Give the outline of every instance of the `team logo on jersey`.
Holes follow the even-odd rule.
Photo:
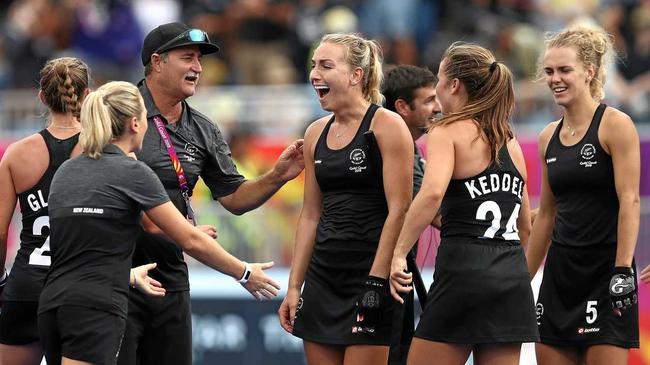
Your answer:
[[[582,158],[586,160],[591,160],[594,156],[595,158],[596,151],[595,146],[594,148],[593,144],[588,143],[582,146],[581,153]]]
[[[198,151],[198,148],[189,142],[185,144],[185,149],[188,154],[193,155]]]
[[[355,148],[357,149],[352,150],[349,157],[351,162],[354,165],[349,167],[349,170],[355,172],[355,173],[359,173],[363,171],[368,167],[366,166],[361,166],[365,161],[366,156],[364,151],[359,148]]]
[[[365,157],[365,152],[361,149],[358,148],[353,150],[350,154],[350,160],[354,165],[358,165],[364,162],[366,155]]]
[[[593,144],[588,143],[583,145],[580,152],[582,160],[580,163],[581,166],[588,167],[592,167],[592,166],[597,164],[597,161],[593,160],[596,155],[596,150]]]
[[[557,158],[556,157],[553,157],[546,159],[546,163],[548,164],[553,163],[557,161]]]
[[[194,156],[195,154],[198,150],[198,148],[189,142],[185,144],[184,148],[186,152],[188,154],[186,157],[188,162],[189,161],[190,162],[195,160]]]
[[[542,303],[537,303],[535,309],[536,314],[537,324],[540,325],[540,320],[542,316],[544,313],[544,307]]]

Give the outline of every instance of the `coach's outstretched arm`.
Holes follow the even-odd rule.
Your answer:
[[[273,266],[273,262],[248,264],[238,259],[223,249],[221,245],[199,229],[191,225],[181,214],[170,201],[146,211],[150,219],[159,227],[164,227],[163,231],[188,254],[204,264],[212,268],[230,276],[241,282],[244,287],[257,299],[261,300],[265,298],[270,299],[276,296],[281,286],[262,271]]]
[[[258,207],[265,202],[287,182],[298,176],[303,170],[305,166],[303,156],[303,140],[299,139],[290,144],[281,154],[276,162],[275,166],[268,172],[256,179],[244,181],[234,192],[226,196],[217,199],[230,213],[240,215]]]

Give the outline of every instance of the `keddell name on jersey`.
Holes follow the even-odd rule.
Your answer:
[[[523,182],[519,177],[513,176],[505,172],[503,175],[495,174],[490,174],[465,182],[465,185],[472,199],[487,194],[498,191],[509,192],[517,196],[521,199],[523,190]]]

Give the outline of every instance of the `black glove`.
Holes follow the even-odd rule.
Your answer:
[[[386,305],[386,301],[388,297],[388,281],[385,279],[369,275],[364,284],[364,290],[361,296],[357,299],[356,306],[356,322],[352,329],[352,333],[365,333],[374,335],[375,331],[375,327],[381,318],[381,308]]]
[[[626,309],[637,303],[637,290],[635,285],[633,268],[629,267],[615,267],[613,273],[609,286],[609,291],[612,303],[612,308],[621,312]]]

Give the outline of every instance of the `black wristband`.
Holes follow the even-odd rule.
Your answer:
[[[622,266],[616,266],[614,269],[612,274],[623,274],[632,276],[634,275],[634,271],[632,267]]]
[[[374,286],[379,288],[383,288],[388,285],[388,280],[380,277],[372,276],[374,275],[369,275],[366,280],[365,284],[370,286]]]

